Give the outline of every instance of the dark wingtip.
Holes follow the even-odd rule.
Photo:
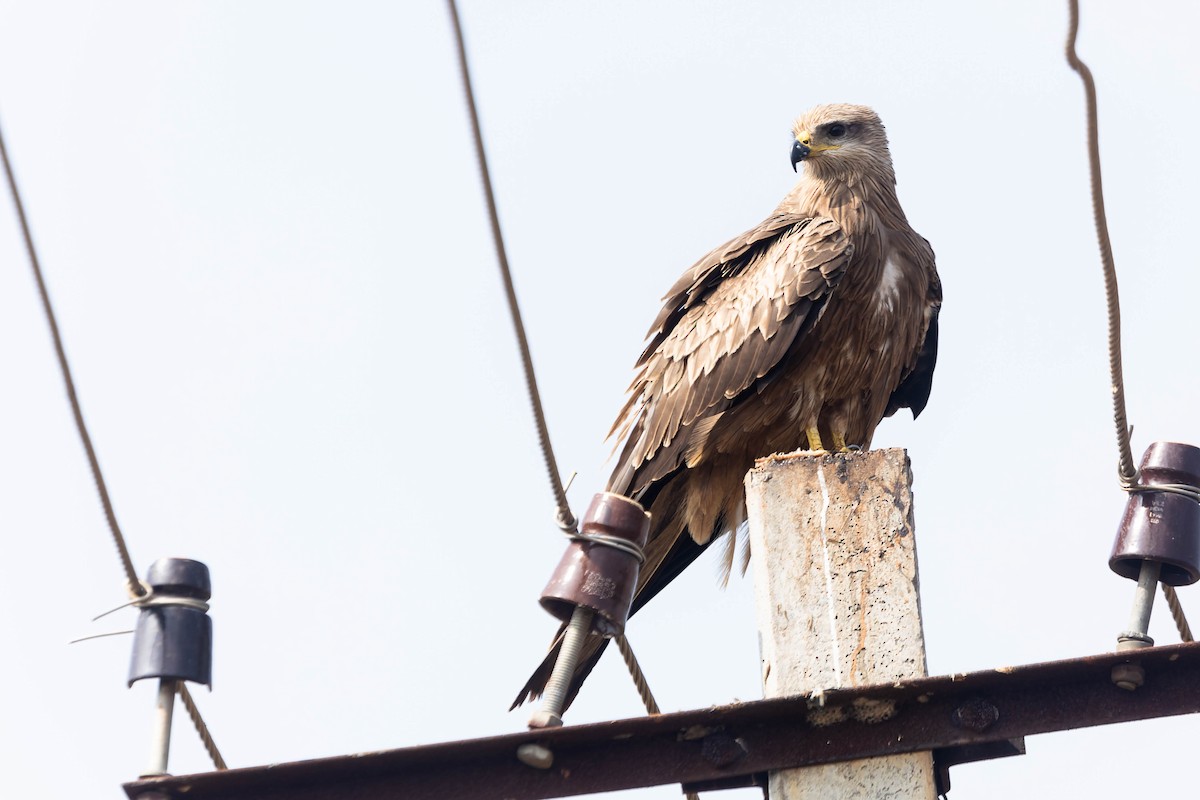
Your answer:
[[[891,395],[885,415],[890,416],[901,408],[910,408],[914,421],[925,408],[930,397],[934,372],[936,363],[938,340],[937,311],[932,317],[915,367]]]

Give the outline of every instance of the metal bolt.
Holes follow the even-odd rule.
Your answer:
[[[1000,714],[998,708],[988,701],[981,699],[974,699],[966,702],[958,707],[952,712],[951,721],[957,727],[977,732],[981,732],[989,728],[999,720]]]
[[[552,766],[554,758],[553,752],[539,744],[531,743],[522,745],[517,749],[517,758],[523,763],[529,766],[539,769],[548,769]]]
[[[1147,633],[1155,596],[1157,585],[1161,570],[1161,563],[1144,559],[1141,566],[1130,617],[1128,630],[1118,636],[1118,651],[1144,648],[1153,646],[1153,640]]]
[[[576,606],[564,635],[559,655],[553,671],[544,691],[542,707],[531,718],[527,725],[532,728],[560,727],[562,723],[561,713],[569,686],[579,659],[580,650],[584,641],[589,633],[594,612],[590,609],[582,606]]]
[[[156,700],[150,762],[146,770],[140,777],[144,778],[169,774],[167,770],[173,712],[176,690],[176,681],[168,678],[161,678]]]
[[[1145,671],[1139,664],[1115,664],[1111,671],[1111,680],[1118,687],[1127,691],[1133,691],[1143,685],[1145,680]]]
[[[725,767],[744,757],[748,751],[743,742],[723,732],[718,732],[709,735],[704,738],[702,743],[701,754],[705,760],[717,767]]]

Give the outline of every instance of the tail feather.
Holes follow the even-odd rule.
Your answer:
[[[737,564],[740,575],[745,575],[749,564],[750,546],[744,504],[738,502],[728,521],[721,524],[722,529],[728,528],[728,534],[720,537],[722,550],[718,568],[718,578],[722,588],[726,588]]]
[[[543,693],[552,673],[560,651],[565,625],[559,630],[546,656],[524,685],[510,707],[510,712],[524,703],[536,701]],[[583,683],[597,664],[608,643],[608,639],[598,636],[589,636],[582,647],[579,661],[569,686],[563,709],[568,708],[577,695]]]

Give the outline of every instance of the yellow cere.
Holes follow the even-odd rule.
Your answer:
[[[808,131],[801,131],[796,137],[797,142],[809,148],[814,153],[838,149],[842,146],[841,145],[831,144],[812,144],[812,134]]]

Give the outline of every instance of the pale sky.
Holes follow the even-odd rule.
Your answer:
[[[535,600],[562,552],[491,244],[443,2],[0,2],[0,115],[96,446],[138,569],[167,554],[201,559],[213,571],[214,690],[194,693],[230,766],[252,766],[522,730],[529,711],[506,710],[556,628]],[[888,125],[903,204],[914,227],[932,242],[945,286],[941,352],[931,400],[918,422],[903,414],[882,424],[874,446],[907,447],[912,459],[923,613],[931,675],[1103,653],[1125,625],[1133,587],[1106,565],[1125,499],[1116,482],[1101,276],[1087,190],[1082,85],[1063,59],[1066,3],[463,2],[462,9],[503,223],[560,465],[578,473],[570,498],[578,514],[607,476],[607,433],[661,294],[698,256],[763,219],[792,184],[789,123],[808,106],[838,101],[872,104]],[[89,620],[125,600],[119,567],[71,417],[6,189],[0,217],[0,517],[9,547],[0,561],[0,797],[118,798],[147,761],[154,682],[125,687],[130,636],[67,645],[78,636],[133,627],[135,611]],[[1122,291],[1126,373],[1135,455],[1158,438],[1200,444],[1200,383],[1191,348],[1200,280],[1190,238],[1199,212],[1196,4],[1086,2],[1079,48],[1099,82],[1105,186]],[[1030,737],[1026,756],[953,769],[953,799],[1107,797],[1135,791],[1192,794],[1198,720],[1188,717]],[[665,711],[761,697],[751,580],[717,587],[715,558],[704,557],[630,624],[629,635]],[[617,657],[606,657],[567,716],[570,724],[641,714],[641,705]],[[176,775],[211,768],[181,714],[170,765]],[[1161,603],[1151,629],[1161,644],[1178,640]],[[621,797],[675,798],[673,785]],[[1197,626],[1200,596],[1179,592]]]

